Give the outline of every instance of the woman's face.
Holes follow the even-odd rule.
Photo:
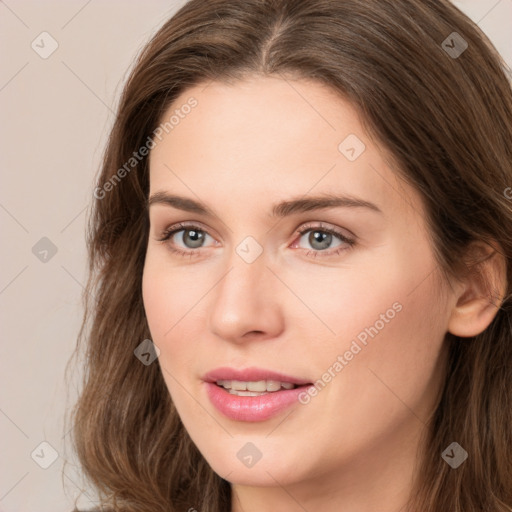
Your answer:
[[[400,472],[410,477],[419,435],[435,403],[444,368],[443,340],[455,298],[440,276],[419,195],[397,177],[384,160],[382,151],[365,133],[353,107],[316,82],[254,77],[231,86],[216,82],[189,89],[176,100],[163,119],[175,118],[159,134],[150,156],[150,230],[143,280],[143,297],[152,339],[161,352],[158,360],[169,391],[189,435],[213,469],[228,481],[240,486],[297,487],[297,496],[309,489],[341,489],[342,477],[354,488],[359,485],[358,475],[391,475]],[[250,380],[249,390],[267,389],[261,380],[280,380],[288,389],[293,382],[307,384],[299,389],[272,391],[272,382],[263,396],[239,396],[205,380]],[[164,242],[160,241],[168,231],[176,231]]]

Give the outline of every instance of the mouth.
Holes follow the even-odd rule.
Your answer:
[[[206,394],[215,408],[225,416],[236,421],[254,422],[267,420],[277,415],[292,406],[302,403],[300,398],[313,384],[304,379],[294,377],[277,372],[253,368],[242,370],[230,368],[219,368],[203,376]]]

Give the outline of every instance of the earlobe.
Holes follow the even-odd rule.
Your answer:
[[[479,242],[475,242],[468,253],[468,260],[471,259],[472,263],[468,263],[468,273],[464,278],[448,323],[448,331],[457,337],[472,337],[481,333],[491,324],[503,302],[507,289],[507,262],[500,247],[496,244],[492,246]]]

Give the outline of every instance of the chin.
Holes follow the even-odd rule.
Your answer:
[[[280,449],[268,447],[262,448],[265,442],[263,438],[259,444],[258,438],[253,436],[254,443],[262,446],[261,452],[268,451],[268,457],[263,452],[257,461],[255,457],[251,462],[249,454],[256,454],[255,448],[250,446],[251,440],[234,439],[232,451],[224,446],[216,446],[215,451],[210,453],[206,459],[212,470],[222,478],[233,484],[265,487],[278,485],[291,485],[301,477],[297,473],[301,459],[294,460],[282,456],[290,452],[280,444]],[[303,465],[300,470],[305,471]]]

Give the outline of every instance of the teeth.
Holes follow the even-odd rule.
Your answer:
[[[274,391],[281,388],[279,383],[277,383],[277,389],[272,389],[271,382],[270,380],[268,386],[265,380],[262,381],[252,382],[248,382],[246,383],[248,391],[257,392]],[[241,383],[239,384],[243,384],[245,383]]]
[[[234,380],[232,381],[231,382],[231,389],[239,391],[245,391],[247,390],[247,386],[245,382],[243,382]]]
[[[237,394],[241,396],[257,396],[266,392],[273,392],[278,391],[282,388],[287,389],[292,389],[297,386],[291,383],[270,380],[252,381],[247,382],[243,381],[230,380],[218,380],[216,383],[226,389],[235,392],[231,394]]]

